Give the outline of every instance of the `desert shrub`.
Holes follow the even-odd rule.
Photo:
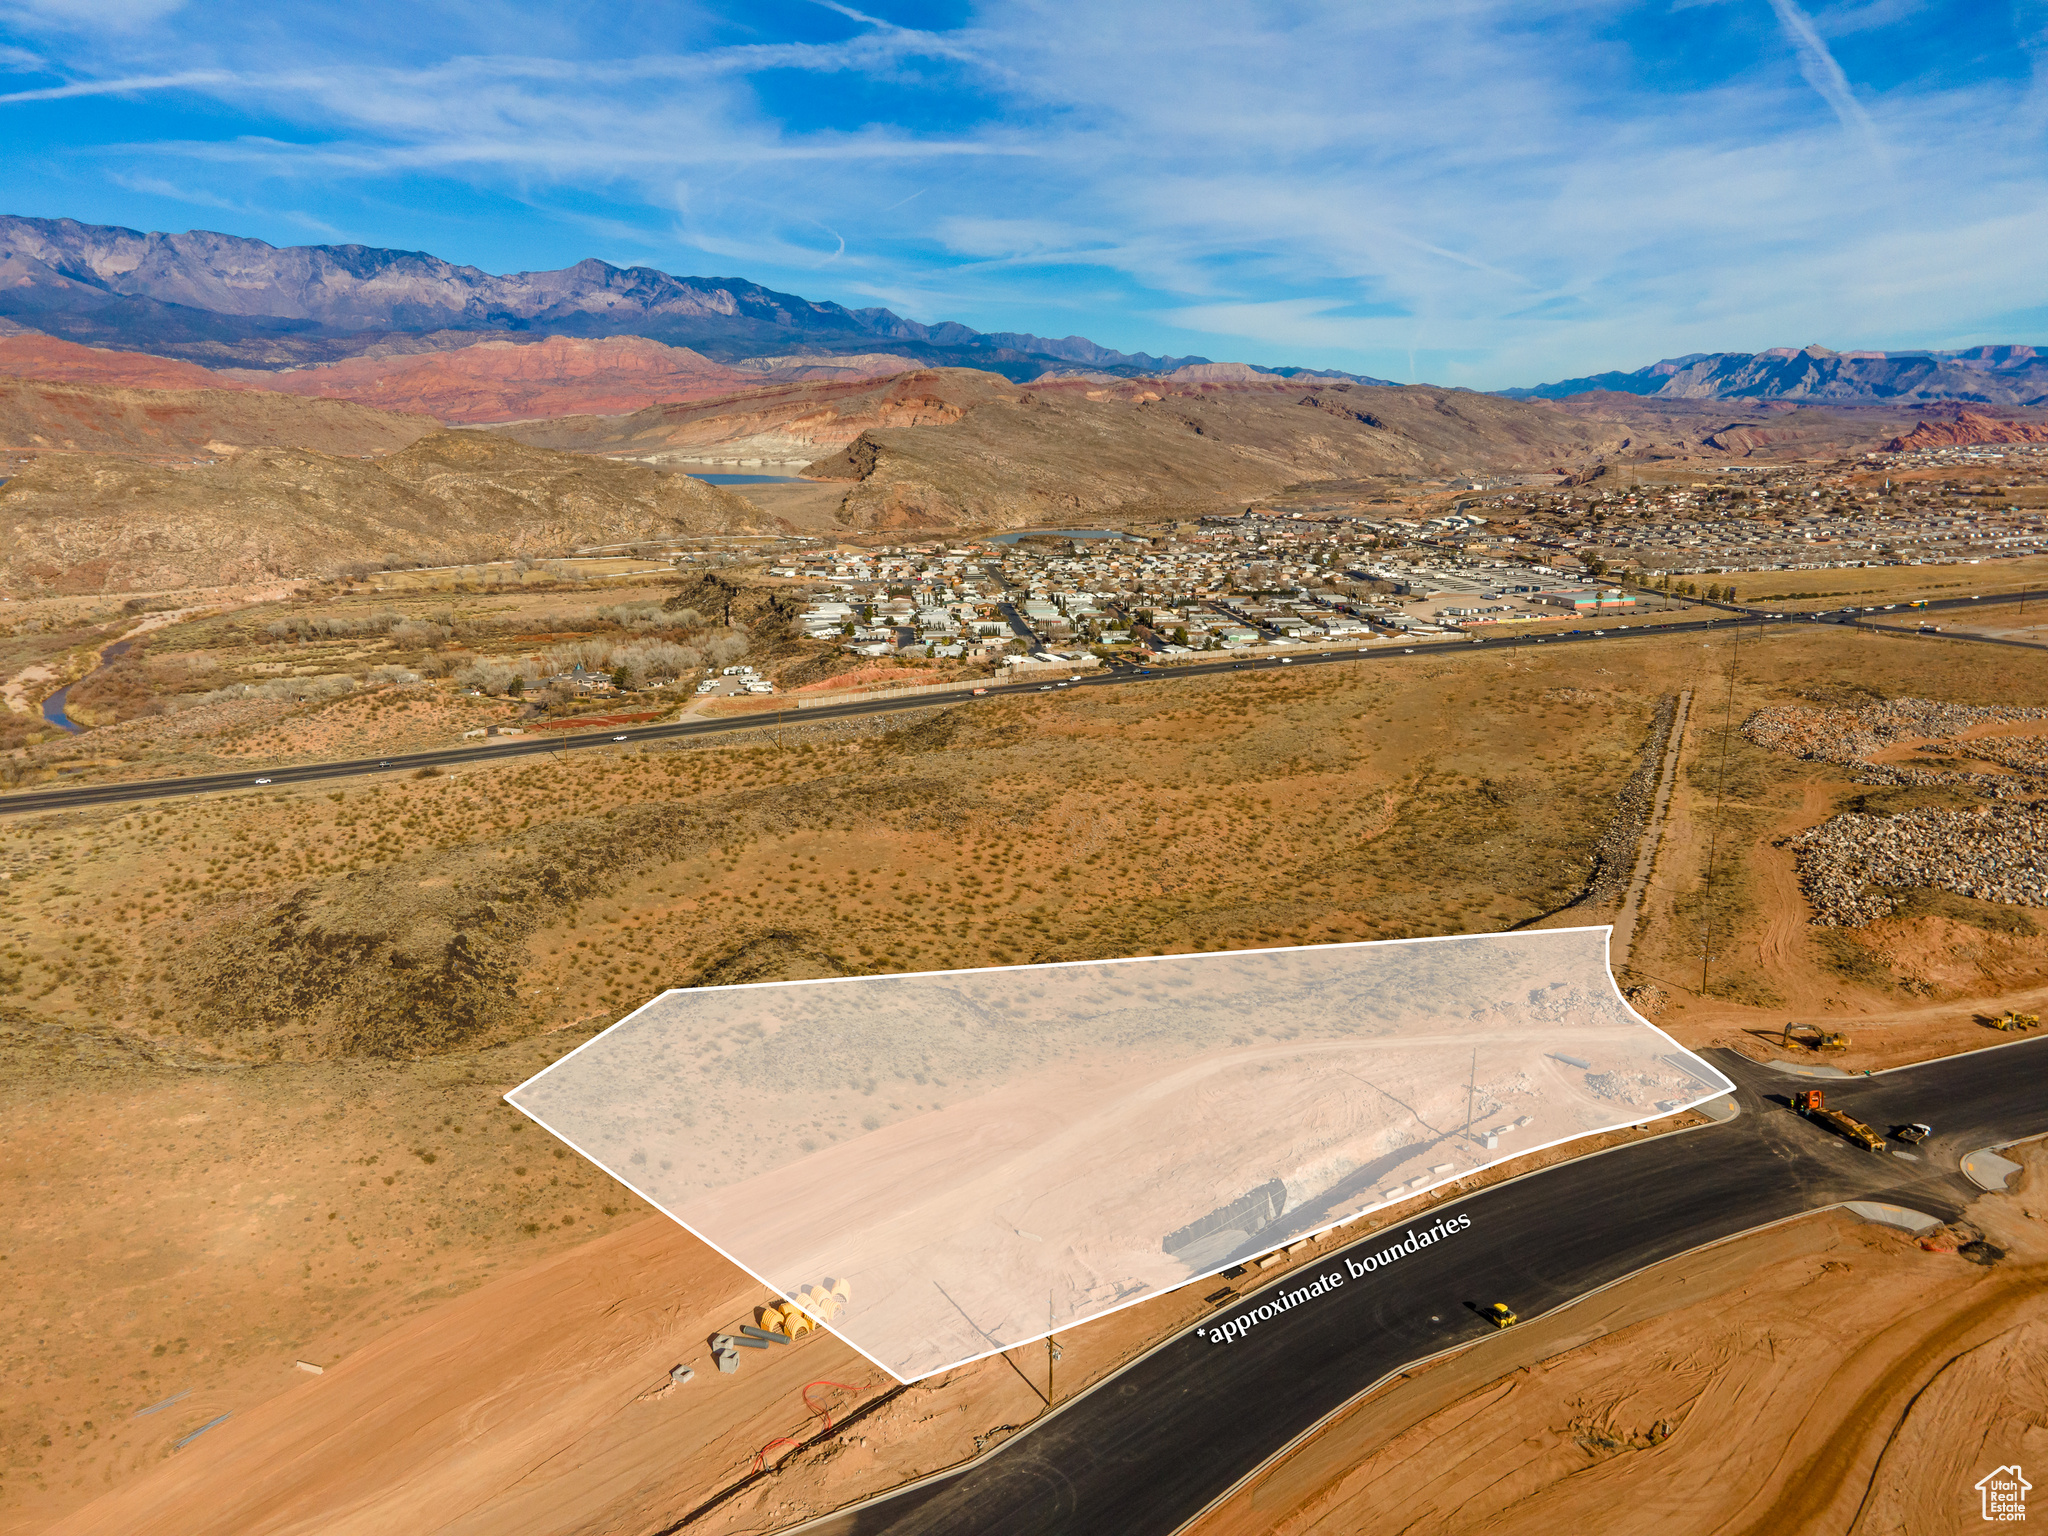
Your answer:
[[[352,692],[357,685],[354,679],[344,674],[323,674],[309,677],[270,679],[258,684],[236,684],[197,694],[182,694],[160,699],[157,706],[163,713],[174,713],[190,708],[224,702],[252,699],[298,702],[326,702]]]
[[[455,673],[455,680],[458,685],[476,689],[493,697],[506,693],[513,678],[519,674],[514,667],[499,662],[474,662]]]
[[[693,610],[666,611],[660,603],[640,602],[601,606],[596,611],[597,618],[629,629],[671,629],[692,627],[701,622],[701,617]]]

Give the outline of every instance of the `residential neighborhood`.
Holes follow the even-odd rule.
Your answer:
[[[1023,666],[1046,660],[1088,664],[1117,649],[1159,656],[1300,644],[1385,641],[1512,628],[1640,621],[1734,590],[1700,576],[1973,562],[2048,551],[2048,448],[2038,444],[1900,454],[1851,466],[1728,466],[1711,480],[1646,480],[1613,487],[1491,482],[1423,483],[1382,511],[1383,497],[1272,504],[1165,526],[1010,534],[970,541],[813,549],[771,573],[806,586],[805,633],[867,656],[907,655]],[[1969,481],[1937,473],[1967,464],[1981,472]],[[2008,471],[1987,485],[1984,468]]]

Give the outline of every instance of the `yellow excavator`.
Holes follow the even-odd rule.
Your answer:
[[[1794,1023],[1788,1023],[1782,1033],[1781,1044],[1787,1047],[1796,1042],[1816,1051],[1836,1051],[1847,1050],[1851,1044],[1846,1033],[1826,1031],[1815,1025]]]

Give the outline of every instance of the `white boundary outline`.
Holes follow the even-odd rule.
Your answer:
[[[877,982],[1044,971],[1097,966],[1316,952],[1529,937],[1550,934],[1605,934],[1608,942],[1602,946],[1600,969],[1622,1011],[1692,1065],[1686,1069],[1703,1082],[1716,1078],[1724,1085],[1661,1111],[1652,1118],[1666,1118],[1736,1091],[1737,1085],[1711,1064],[1682,1045],[1631,1006],[1613,975],[1611,951],[1612,924],[1501,933],[1440,935],[1322,945],[1293,945],[1232,951],[1206,951],[1184,954],[1047,962],[1021,966],[973,967],[931,972],[898,973],[736,984],[700,989],[668,988],[503,1095],[505,1102],[740,1269],[778,1297],[794,1302],[795,1298],[547,1122],[518,1104],[513,1097],[564,1065],[666,997],[676,995]],[[1434,1192],[1505,1162],[1643,1122],[1632,1117],[1513,1152],[1405,1194],[1399,1200],[1385,1201],[1292,1237],[1274,1248],[1313,1240],[1341,1226]],[[1059,1328],[1021,1338],[909,1378],[902,1377],[824,1319],[814,1320],[892,1380],[904,1386],[1051,1337]],[[1148,1290],[1063,1324],[1071,1329],[1217,1276],[1232,1264],[1219,1264],[1215,1269],[1190,1277],[1165,1291]],[[1254,1259],[1276,1250],[1265,1249]]]
[[[999,1444],[955,1464],[920,1475],[897,1486],[870,1494],[791,1527],[785,1536],[825,1529],[829,1523],[879,1506],[904,1495],[965,1474],[993,1460],[1058,1415],[1091,1396],[1147,1360],[1193,1333],[1198,1324],[1188,1323],[1021,1427]],[[1499,1334],[1482,1334],[1395,1366],[1286,1442],[1225,1489],[1172,1533],[1179,1536],[1330,1422],[1394,1380],[1417,1368],[1485,1344]],[[1839,1202],[1783,1217],[1701,1243],[1638,1267],[1525,1320],[1532,1323],[1554,1316],[1608,1290],[1649,1273],[1668,1263],[1832,1210],[1846,1209],[1849,1202]],[[1561,1164],[1529,1171],[1485,1189],[1472,1191],[1436,1209],[1450,1210],[1471,1199],[1550,1172]],[[1701,1125],[1675,1127],[1646,1140],[1652,1141],[1715,1128],[1716,1121]],[[1283,1274],[1236,1299],[1241,1303],[1293,1278]],[[1936,1056],[1886,1070],[1904,1070],[1954,1058]],[[1594,1151],[1586,1160],[1647,1143],[1635,1142]],[[2042,1139],[2046,1132],[1998,1143],[1999,1148]],[[1338,1257],[1353,1244],[1323,1257]]]

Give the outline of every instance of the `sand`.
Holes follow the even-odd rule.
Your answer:
[[[653,1531],[718,1500],[702,1530],[751,1533],[790,1523],[973,1457],[1044,1410],[1049,1366],[1059,1402],[1210,1311],[1202,1286],[1184,1287],[1058,1337],[1063,1358],[1053,1367],[1039,1345],[988,1358],[901,1390],[829,1333],[808,1334],[794,1345],[742,1352],[738,1374],[721,1375],[709,1361],[708,1336],[735,1329],[772,1296],[669,1221],[657,1216],[558,1252],[452,1299],[426,1300],[406,1315],[267,1354],[265,1386],[198,1393],[138,1422],[148,1429],[102,1482],[112,1490],[54,1525],[25,1509],[2,1531],[247,1536],[315,1530],[330,1533]],[[1347,1227],[1283,1261],[1305,1265],[1358,1231]],[[1362,1226],[1411,1223],[1424,1203],[1412,1200]],[[1559,1158],[1555,1151],[1480,1176],[1483,1183]],[[821,1408],[843,1424],[848,1412],[870,1411],[841,1432],[825,1434]],[[175,1442],[225,1412],[233,1414],[180,1450]],[[668,1372],[680,1363],[696,1370],[691,1382],[671,1387]],[[1633,1129],[1594,1138],[1599,1147],[1645,1135]],[[293,1369],[298,1357],[326,1367],[317,1378]],[[748,1481],[762,1451],[773,1475]]]

